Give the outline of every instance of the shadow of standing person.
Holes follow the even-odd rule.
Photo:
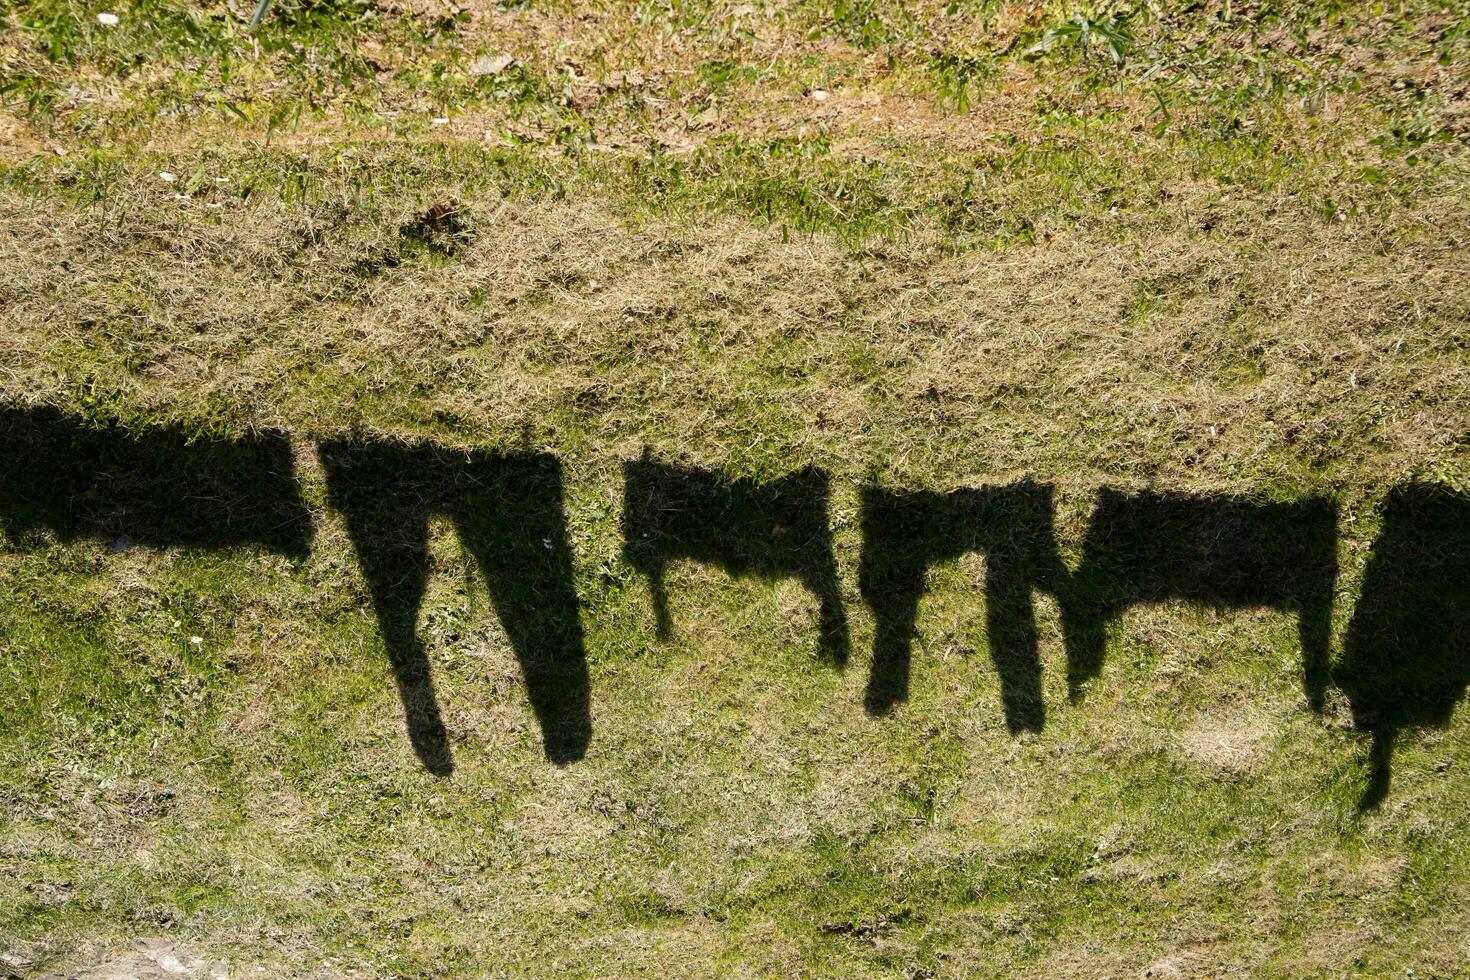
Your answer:
[[[811,467],[775,480],[728,479],[716,472],[653,461],[646,452],[642,459],[624,464],[624,559],[650,579],[659,637],[668,638],[671,628],[663,571],[670,560],[687,559],[714,564],[733,576],[752,575],[767,579],[798,578],[819,600],[819,645],[827,660],[840,668],[847,661],[849,640],[828,519],[828,477]]]
[[[427,769],[442,776],[453,770],[451,756],[425,650],[415,628],[427,581],[428,518],[437,513],[448,516],[485,577],[490,596],[519,663],[531,705],[541,727],[546,757],[561,765],[583,757],[591,736],[588,674],[564,512],[560,464],[546,453],[502,456],[382,442],[357,443],[337,441],[320,446],[332,504],[342,512],[368,585],[404,708],[410,743]]]
[[[887,491],[870,485],[862,490],[863,549],[860,565],[860,589],[876,618],[873,660],[864,703],[870,715],[885,715],[908,697],[911,655],[919,603],[932,565],[975,551],[985,554],[986,630],[992,661],[999,675],[1005,720],[1010,732],[1041,731],[1045,720],[1033,589],[1054,592],[1063,587],[1068,573],[1057,555],[1051,487],[1024,481],[1013,485],[956,490],[948,493]]]
[[[1370,774],[1358,808],[1375,809],[1387,795],[1391,778],[1391,756],[1397,732],[1400,728],[1444,726],[1470,683],[1470,497],[1434,485],[1412,484],[1392,490],[1384,504],[1381,530],[1373,546],[1359,598],[1347,630],[1342,657],[1333,670],[1333,681],[1347,696],[1355,725],[1372,734]]]

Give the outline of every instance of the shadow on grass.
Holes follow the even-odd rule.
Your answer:
[[[977,551],[986,555],[986,628],[991,658],[999,674],[1006,725],[1012,732],[1041,730],[1045,717],[1032,589],[1054,592],[1066,586],[1067,572],[1056,552],[1051,487],[1030,483],[943,492],[896,493],[869,486],[862,490],[863,549],[860,566],[860,590],[876,616],[874,653],[864,705],[872,715],[886,714],[907,697],[917,610],[931,565]]]
[[[1343,654],[1333,672],[1333,681],[1346,694],[1356,726],[1372,733],[1373,745],[1368,783],[1358,806],[1363,810],[1377,808],[1389,789],[1392,747],[1399,728],[1445,726],[1470,681],[1470,497],[1436,486],[1411,484],[1394,490],[1385,501],[1381,531],[1374,544],[1358,602],[1348,627]]]
[[[828,519],[828,477],[814,468],[764,483],[744,479],[728,480],[712,471],[681,467],[651,460],[647,454],[640,460],[626,463],[623,526],[625,559],[650,579],[659,636],[665,638],[672,632],[663,572],[669,561],[688,559],[714,564],[733,576],[751,575],[769,579],[796,577],[820,600],[819,643],[825,657],[839,668],[847,663],[849,640]]]
[[[427,581],[428,521],[433,514],[448,515],[486,579],[492,602],[517,656],[548,759],[562,765],[583,757],[591,737],[588,673],[564,513],[560,464],[548,454],[496,456],[390,443],[336,442],[320,446],[331,502],[343,515],[372,597],[403,705],[411,744],[427,769],[445,775],[454,768],[426,654],[415,628]]]
[[[860,590],[876,618],[873,662],[864,702],[872,714],[885,714],[907,698],[916,616],[931,566],[974,551],[984,555],[988,639],[1010,731],[1040,731],[1045,721],[1033,592],[1055,595],[1061,611],[1069,690],[1075,699],[1103,665],[1107,624],[1135,604],[1183,600],[1226,608],[1265,607],[1296,613],[1303,654],[1303,681],[1310,705],[1320,710],[1329,680],[1346,694],[1356,725],[1372,734],[1372,764],[1360,807],[1375,808],[1389,791],[1392,747],[1401,728],[1444,726],[1470,683],[1470,497],[1433,485],[1406,485],[1390,493],[1339,663],[1330,667],[1332,601],[1337,572],[1337,507],[1325,498],[1289,503],[1103,490],[1090,518],[1079,567],[1071,573],[1058,557],[1051,487],[1027,482],[940,493],[863,488]],[[453,771],[448,742],[416,623],[427,581],[428,519],[446,514],[476,560],[520,665],[548,759],[562,765],[583,757],[591,736],[589,688],[558,461],[547,455],[497,456],[399,444],[336,441],[320,446],[331,502],[342,512],[373,598],[416,753],[431,772]],[[287,437],[274,431],[242,439],[190,438],[180,429],[94,425],[51,408],[0,407],[0,523],[11,546],[28,547],[45,531],[63,540],[95,536],[115,544],[208,549],[254,547],[302,557],[310,546],[313,520],[300,495]],[[820,599],[820,649],[839,667],[848,659],[848,633],[828,520],[828,478],[813,468],[763,484],[645,458],[625,464],[624,556],[651,580],[660,636],[671,631],[663,571],[671,560],[711,562],[731,574],[798,579]]]
[[[85,537],[102,538],[121,550],[133,544],[157,547],[223,549],[253,546],[290,556],[304,556],[309,550],[313,526],[294,474],[291,446],[283,433],[269,432],[242,439],[190,438],[179,428],[157,428],[129,431],[116,424],[92,425],[50,407],[0,407],[0,522],[13,545],[25,545],[38,530],[47,530],[63,540]]]
[[[1085,536],[1081,563],[1068,585],[1062,606],[1069,689],[1074,699],[1102,667],[1107,623],[1135,604],[1182,600],[1225,608],[1268,607],[1296,613],[1303,654],[1303,684],[1311,706],[1321,709],[1329,670],[1333,590],[1337,574],[1336,505],[1327,498],[1287,503],[1259,502],[1236,496],[1188,496],[1146,493],[1131,495],[1103,489]]]
[[[1297,612],[1304,655],[1304,682],[1312,704],[1320,706],[1330,657],[1331,606],[1336,572],[1336,511],[1331,502],[1257,503],[1235,497],[1190,497],[1150,494],[1128,495],[1104,489],[1091,517],[1078,569],[1070,572],[1057,556],[1051,488],[1031,482],[946,493],[896,493],[870,487],[863,490],[863,547],[860,587],[877,620],[872,672],[866,698],[870,712],[881,715],[906,698],[916,614],[929,566],[973,551],[986,555],[987,640],[1000,680],[1006,723],[1012,732],[1041,730],[1045,718],[1032,591],[1054,594],[1061,609],[1070,693],[1075,700],[1102,667],[1107,623],[1135,604],[1180,599],[1224,607],[1271,607]]]

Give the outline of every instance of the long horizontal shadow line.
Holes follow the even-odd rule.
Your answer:
[[[1099,492],[1074,569],[1059,558],[1051,485],[1025,481],[939,493],[862,486],[859,591],[876,620],[866,705],[873,715],[889,714],[907,698],[918,607],[932,566],[969,552],[986,556],[987,629],[1008,728],[1036,732],[1045,725],[1033,593],[1053,594],[1061,613],[1069,688],[1076,699],[1104,665],[1106,627],[1134,604],[1181,599],[1226,608],[1267,606],[1296,614],[1303,653],[1303,683],[1310,704],[1320,709],[1329,685],[1344,691],[1357,726],[1373,736],[1372,768],[1362,804],[1371,808],[1387,794],[1393,743],[1401,728],[1446,725],[1470,678],[1470,497],[1438,485],[1409,483],[1391,490],[1381,508],[1382,523],[1336,662],[1332,657],[1332,609],[1337,577],[1338,513],[1331,498],[1267,503],[1240,496]],[[416,621],[426,582],[428,517],[447,515],[478,562],[518,658],[549,758],[562,764],[582,757],[591,738],[589,690],[559,461],[549,454],[493,454],[420,444],[338,440],[319,444],[331,506],[343,513],[369,589],[404,705],[410,738],[427,768],[448,773],[453,764]],[[197,437],[176,426],[128,429],[118,423],[93,423],[51,407],[0,405],[0,526],[13,546],[45,530],[64,540],[92,536],[129,545],[215,549],[257,547],[296,557],[308,554],[315,522],[300,489],[289,438],[277,430],[235,438]],[[814,467],[766,482],[660,461],[646,454],[624,465],[623,557],[649,579],[659,636],[673,631],[665,584],[667,564],[681,560],[703,561],[734,575],[798,579],[819,598],[819,649],[837,667],[847,662],[849,636],[828,512],[831,477]]]

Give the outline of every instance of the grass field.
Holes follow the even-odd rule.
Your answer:
[[[245,2],[0,0],[0,968],[0,976],[455,976],[1463,976],[1470,962],[1470,335],[1470,7],[1461,0],[1064,4],[955,0],[506,0],[276,0],[254,34]]]

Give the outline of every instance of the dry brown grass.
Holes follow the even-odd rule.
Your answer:
[[[854,478],[873,468],[904,482],[944,473],[953,483],[1028,475],[1086,485],[1123,480],[1195,488],[1266,482],[1380,485],[1464,458],[1470,386],[1462,339],[1470,316],[1462,241],[1467,229],[1462,197],[1438,198],[1384,220],[1323,221],[1258,197],[1173,193],[1147,218],[1125,215],[1089,234],[1058,229],[1044,244],[999,256],[979,251],[946,257],[919,237],[856,249],[737,223],[632,223],[585,204],[474,202],[463,209],[475,240],[447,261],[360,270],[393,247],[393,217],[362,228],[256,203],[173,201],[162,183],[109,206],[82,209],[10,195],[0,220],[0,272],[10,322],[0,342],[7,391],[63,404],[92,389],[130,412],[274,427],[317,437],[360,429],[504,446],[524,440],[612,459],[636,454],[644,441],[695,460],[758,469],[817,463]]]

